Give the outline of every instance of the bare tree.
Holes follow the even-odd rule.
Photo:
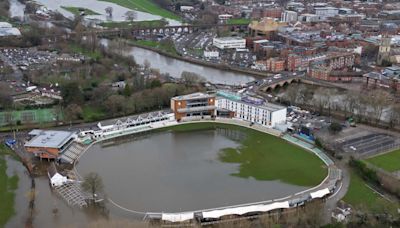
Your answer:
[[[137,17],[137,15],[136,11],[127,11],[125,14],[126,20],[130,21],[134,21]]]
[[[369,99],[367,100],[369,101],[368,103],[371,109],[371,119],[375,119],[377,125],[379,123],[383,113],[384,109],[388,107],[389,103],[388,100],[389,94],[386,92],[382,90],[377,90],[375,91],[370,91],[368,95]]]
[[[183,81],[186,85],[192,85],[203,82],[206,80],[201,76],[193,72],[183,71],[181,75],[181,77]]]
[[[389,123],[391,127],[399,126],[400,124],[400,104],[395,104],[390,107],[389,114]]]
[[[82,188],[86,191],[91,193],[94,199],[96,198],[96,194],[102,192],[104,187],[103,184],[101,177],[96,173],[92,172],[91,172],[85,176],[82,184]]]
[[[105,11],[108,16],[111,17],[113,16],[113,8],[110,6],[109,6],[105,8]]]

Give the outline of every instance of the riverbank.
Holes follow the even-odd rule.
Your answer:
[[[175,59],[189,63],[212,68],[219,70],[229,71],[235,73],[239,73],[246,74],[246,75],[258,78],[263,78],[268,77],[268,73],[266,72],[262,72],[242,69],[235,67],[224,65],[207,62],[195,59],[190,58],[186,58],[182,56],[173,54],[174,53],[169,53],[160,49],[144,45],[128,41],[125,40],[125,44],[135,47],[141,48],[155,52],[166,57],[172,58]]]
[[[4,227],[8,221],[15,213],[14,203],[15,199],[15,191],[17,188],[19,179],[17,175],[9,176],[7,173],[7,162],[5,156],[11,156],[12,153],[3,143],[0,147],[0,205],[0,227]]]

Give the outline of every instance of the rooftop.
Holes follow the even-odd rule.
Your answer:
[[[196,93],[188,94],[186,95],[178,96],[171,98],[174,100],[184,100],[201,99],[211,98],[215,97],[215,96],[207,94],[207,93],[198,92]]]
[[[71,139],[75,136],[74,132],[65,131],[45,130],[37,130],[37,129],[32,131],[28,134],[33,135],[35,135],[29,142],[25,143],[26,148],[27,147],[43,147],[56,148],[60,148]]]

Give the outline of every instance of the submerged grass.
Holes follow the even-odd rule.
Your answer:
[[[167,129],[178,132],[203,130],[220,128],[241,131],[247,136],[241,140],[241,146],[238,148],[225,148],[219,153],[219,158],[222,162],[239,164],[239,170],[231,175],[243,178],[253,178],[257,180],[279,180],[289,184],[301,186],[316,186],[327,176],[327,168],[321,160],[315,155],[301,148],[289,143],[284,140],[274,136],[251,129],[234,125],[214,123],[193,123],[170,127]]]
[[[2,144],[0,147],[0,227],[4,227],[7,222],[15,213],[14,205],[15,195],[14,191],[17,189],[19,179],[17,175],[10,177],[6,174],[7,166],[5,156],[7,154],[9,154],[9,149]]]

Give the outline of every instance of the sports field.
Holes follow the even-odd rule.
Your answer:
[[[245,133],[246,137],[240,141],[241,145],[238,149],[230,148],[226,148],[220,152],[219,159],[224,162],[240,164],[236,173],[231,174],[235,176],[245,178],[253,178],[259,180],[279,180],[286,183],[301,186],[317,186],[327,175],[328,169],[321,160],[313,154],[299,147],[288,143],[284,140],[271,135],[247,128],[233,125],[214,123],[194,123],[170,127],[169,129],[175,131],[188,131],[221,128],[235,130]]]
[[[162,8],[150,0],[100,0],[102,1],[111,2],[130,9],[137,10],[148,13],[161,16],[162,17],[180,21],[180,17],[169,11]]]
[[[393,203],[382,197],[376,192],[366,185],[366,182],[359,176],[357,174],[354,170],[351,170],[351,176],[350,185],[348,190],[343,200],[348,203],[357,208],[366,209],[370,211],[377,211],[381,212],[383,208],[393,213],[399,205],[395,203]]]
[[[392,172],[400,170],[400,149],[394,151],[373,157],[370,158],[366,160],[368,162],[389,172]]]
[[[32,123],[32,124],[41,123],[52,122],[57,120],[62,120],[62,114],[51,108],[46,108],[48,109],[38,109],[28,110],[14,111],[6,112],[8,111],[0,112],[0,126],[10,125],[12,123],[14,124],[19,121],[23,124],[27,124]]]

